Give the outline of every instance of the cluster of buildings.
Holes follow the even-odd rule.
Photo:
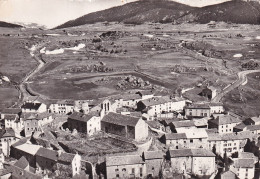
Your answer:
[[[26,98],[20,108],[9,108],[1,111],[2,132],[0,138],[1,143],[0,147],[1,153],[0,178],[9,178],[17,175],[26,178],[54,178],[60,175],[70,178],[82,175],[88,178],[93,178],[98,175],[107,179],[120,178],[146,178],[189,177],[193,176],[211,178],[218,176],[225,178],[242,178],[247,179],[255,177],[255,168],[258,163],[258,157],[248,151],[247,145],[254,140],[254,148],[258,149],[258,139],[260,131],[260,117],[244,118],[234,113],[226,112],[222,104],[206,102],[200,103],[194,103],[181,97],[164,96],[156,94],[152,91],[140,91],[129,94],[111,96],[105,99],[91,100],[53,100],[47,102],[39,97]],[[107,154],[102,162],[94,164],[83,159],[81,155],[69,153],[52,147],[46,148],[46,146],[35,145],[30,142],[30,137],[35,133],[44,133],[44,126],[48,125],[52,126],[58,116],[65,116],[68,135],[75,132],[87,134],[88,138],[100,133],[126,140],[136,145],[144,146],[148,145],[147,149],[138,150],[132,153],[123,153]],[[205,97],[212,98],[216,95],[214,89],[207,87],[202,93]],[[97,168],[103,168],[101,173],[95,172]],[[11,162],[5,158],[12,158]]]

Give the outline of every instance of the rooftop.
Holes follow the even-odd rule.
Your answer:
[[[39,145],[35,145],[24,143],[24,144],[16,146],[15,148],[20,150],[21,151],[28,153],[32,155],[36,155],[36,154],[41,147]]]
[[[15,162],[14,166],[16,166],[22,169],[24,169],[29,166],[29,162],[27,160],[23,155],[17,162]]]
[[[208,135],[205,129],[203,128],[193,128],[189,129],[176,129],[178,133],[185,133],[188,139],[203,138],[208,138]]]
[[[195,125],[194,121],[188,120],[184,120],[186,121],[175,121],[171,123],[173,124],[175,128],[188,127],[196,126]]]
[[[28,102],[24,103],[21,107],[21,108],[28,109],[38,110],[40,107],[42,103],[29,103]]]
[[[145,160],[154,159],[163,159],[165,154],[161,151],[146,151],[148,152],[144,152],[144,156]]]
[[[78,112],[75,112],[71,114],[71,116],[70,114],[68,118],[71,119],[79,121],[86,122],[90,120],[94,115],[90,114],[86,114]]]
[[[174,140],[183,139],[187,139],[187,137],[185,133],[167,133],[169,134],[165,134],[166,141],[167,140]]]
[[[215,155],[212,151],[203,149],[178,149],[174,150],[169,150],[170,156],[171,158],[182,157],[186,157],[190,156],[195,157],[215,157]]]
[[[193,104],[189,106],[184,107],[186,108],[184,109],[210,109],[210,106],[207,104]]]
[[[122,155],[118,154],[120,155],[106,156],[106,166],[110,166],[127,165],[142,164],[145,162],[141,159],[143,158],[139,155],[133,154],[129,155],[125,154],[126,155]]]
[[[19,108],[7,108],[2,110],[2,114],[18,114],[22,112],[23,111]]]
[[[247,130],[251,131],[260,130],[260,125],[248,125],[250,126],[246,126]]]
[[[255,162],[254,159],[242,159],[238,158],[240,159],[232,159],[234,160],[234,164],[233,164],[235,168],[253,168],[255,166]]]
[[[63,152],[59,155],[58,160],[60,161],[67,162],[71,163],[75,156],[75,154],[67,153]]]
[[[104,122],[106,122],[119,125],[126,126],[131,126],[135,127],[138,122],[141,119],[139,118],[138,118],[130,116],[123,115],[111,112],[109,113],[105,116],[104,117],[102,120]]]
[[[179,100],[175,99],[171,99],[171,98],[167,96],[162,96],[164,97],[155,97],[140,101],[147,107],[148,107],[162,104],[170,102],[176,102]],[[182,100],[184,100],[183,98]]]
[[[233,117],[229,115],[219,115],[221,116],[217,116],[217,118],[209,121],[210,122],[217,125],[223,125],[236,123],[240,123],[241,121],[240,119]]]
[[[40,156],[51,160],[57,161],[58,157],[58,152],[53,150],[48,149],[41,147],[39,147],[41,148],[37,151],[36,156]]]
[[[256,117],[251,117],[251,121],[252,120],[255,122],[260,122],[260,116]]]

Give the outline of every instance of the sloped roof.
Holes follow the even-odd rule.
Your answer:
[[[41,147],[39,147],[41,148],[37,151],[36,156],[40,156],[51,160],[57,161],[58,157],[58,152],[53,150],[48,149]]]
[[[26,103],[28,102],[25,103],[20,107],[26,109],[31,109],[38,110],[40,108],[41,104],[42,103]]]
[[[196,126],[195,125],[194,121],[188,120],[184,120],[186,121],[175,121],[171,123],[173,124],[175,128],[188,127]]]
[[[15,137],[15,133],[13,129],[11,128],[8,128],[4,129],[4,133],[3,131],[1,138],[8,137]]]
[[[227,170],[229,171],[226,171],[222,173],[221,174],[222,178],[223,176],[228,177],[230,178],[228,179],[235,179],[236,178],[235,175],[236,177],[235,173],[231,172],[233,171]]]
[[[208,135],[205,129],[203,128],[193,128],[191,129],[176,129],[178,133],[186,133],[187,138],[190,139],[206,138],[208,138]]]
[[[147,95],[153,95],[155,93],[153,91],[149,90],[145,90],[141,91],[136,92],[142,96]]]
[[[14,147],[21,151],[25,152],[32,155],[36,155],[36,154],[41,147],[38,145],[34,145],[25,143],[17,146]]]
[[[222,134],[209,132],[207,131],[208,136],[208,140],[211,141],[218,141],[222,140],[225,141],[234,140],[238,140],[251,139],[254,135],[255,137],[255,135],[248,131],[236,133],[230,133]]]
[[[247,152],[239,152],[238,155],[239,158],[246,159],[255,159],[256,157],[253,153]]]
[[[242,121],[241,123],[235,126],[234,128],[237,129],[242,130],[247,127]]]
[[[165,134],[166,141],[167,140],[174,140],[183,139],[187,139],[187,137],[185,133],[169,133]]]
[[[186,108],[184,109],[210,109],[210,108],[209,104],[193,104],[189,106],[184,107]]]
[[[75,154],[67,153],[63,152],[59,155],[58,160],[59,161],[67,162],[71,163],[75,156]]]
[[[182,157],[186,157],[190,156],[195,157],[215,157],[215,155],[212,151],[203,149],[178,149],[174,150],[169,150],[170,156],[171,158]]]
[[[6,169],[12,173],[12,178],[28,179],[41,179],[42,177],[40,176],[25,170],[19,168],[19,167],[13,165],[9,165],[5,167],[7,168]]]
[[[256,117],[251,117],[251,121],[252,120],[255,122],[260,122],[260,116]]]
[[[154,159],[163,159],[165,154],[161,151],[146,151],[145,153],[144,151],[144,156],[145,160]]]
[[[2,110],[2,114],[18,114],[22,112],[23,111],[19,108],[7,108]]]
[[[235,168],[253,168],[255,166],[255,162],[254,159],[242,159],[238,158],[240,159],[234,159],[234,164],[233,164]]]
[[[29,167],[29,162],[27,160],[23,155],[14,165],[15,166],[20,167],[18,168],[25,169],[28,165]]]
[[[42,112],[44,113],[37,113],[36,118],[37,119],[43,119],[48,117],[53,116],[53,114],[46,112]]]
[[[147,107],[154,106],[154,105],[158,105],[166,103],[173,101],[172,99],[169,98],[171,97],[165,96],[161,97],[155,97],[140,101]]]
[[[229,115],[221,115],[223,116],[219,116],[215,119],[208,121],[217,125],[221,125],[230,124],[243,122],[239,119],[234,117],[233,117]]]
[[[18,115],[16,114],[5,114],[4,117],[5,120],[13,120],[17,119]]]
[[[67,118],[79,121],[86,122],[90,120],[94,115],[81,113],[79,112],[74,112]]]
[[[109,113],[105,116],[104,117],[102,120],[104,122],[120,125],[125,126],[131,126],[135,127],[136,125],[140,119],[141,118],[138,118],[130,116],[123,115],[111,112]]]
[[[246,126],[247,130],[251,131],[260,130],[260,125],[248,125],[250,126]]]
[[[124,165],[128,165],[141,164],[145,162],[143,161],[141,156],[139,155],[134,154],[130,155],[124,154],[115,154],[117,155],[106,156],[106,166],[111,166]]]
[[[195,119],[191,121],[194,121],[194,123],[196,127],[203,126],[207,126],[208,124],[208,119],[210,118],[203,118],[199,119]]]

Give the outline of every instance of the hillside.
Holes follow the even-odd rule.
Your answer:
[[[241,24],[260,24],[260,6],[259,2],[250,1],[250,2],[241,1],[237,0],[232,0],[234,1],[225,2],[220,4],[203,7],[196,10],[195,10],[188,15],[183,17],[184,18],[179,19],[179,21],[183,21],[188,19],[190,22],[207,23],[211,21],[221,21],[234,23]]]
[[[161,0],[154,1],[150,0],[142,0],[130,3],[121,6],[115,7],[101,11],[96,12],[85,15],[79,18],[65,23],[56,28],[64,28],[99,22],[110,22],[114,21],[126,23],[137,24],[141,24],[147,22],[155,22],[168,23],[177,21],[181,23],[184,22],[188,22],[207,23],[211,21],[221,21],[242,24],[260,24],[260,3],[252,1],[248,2],[239,0],[235,0],[213,5],[208,6],[200,8],[192,7],[186,5],[171,1]]]
[[[81,25],[107,21],[107,22],[111,22],[115,21],[127,23],[141,24],[145,22],[173,22],[173,21],[195,9],[195,8],[185,5],[171,1],[161,0],[152,1],[150,0],[142,0],[130,3],[121,6],[115,7],[101,11],[96,12],[88,14],[79,18],[65,23],[56,28],[65,28],[75,26],[79,26]]]
[[[22,27],[22,26],[15,24],[5,22],[1,21],[0,22],[0,27],[4,27],[13,28],[18,28]]]

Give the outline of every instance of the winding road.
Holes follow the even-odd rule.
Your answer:
[[[228,93],[238,87],[247,83],[247,75],[253,73],[260,72],[260,70],[248,70],[244,71],[238,72],[237,77],[238,75],[238,79],[230,85],[222,90],[218,95],[217,93],[217,96],[212,99],[212,102],[220,102],[223,97]]]

